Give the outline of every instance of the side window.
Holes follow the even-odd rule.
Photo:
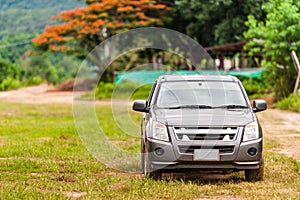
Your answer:
[[[151,105],[152,101],[152,99],[155,89],[157,85],[157,82],[155,82],[151,90],[147,100],[148,104],[148,106]]]

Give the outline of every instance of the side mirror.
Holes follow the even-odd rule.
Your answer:
[[[132,105],[133,110],[141,112],[148,112],[149,110],[147,108],[147,101],[143,100],[137,100],[133,102],[133,107]]]
[[[267,109],[267,104],[265,100],[254,100],[253,103],[253,110],[254,112],[258,112],[263,111]]]

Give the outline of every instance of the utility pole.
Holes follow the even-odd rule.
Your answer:
[[[292,51],[291,54],[296,70],[298,73],[298,74],[294,88],[293,94],[296,94],[297,92],[298,86],[299,88],[300,76],[300,66],[299,61],[295,52],[296,51]]]

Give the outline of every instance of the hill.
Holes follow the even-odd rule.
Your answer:
[[[85,6],[84,1],[74,0],[55,1],[51,0],[8,0],[0,0],[0,57],[7,59],[13,62],[19,59],[27,50],[31,48],[31,39],[43,32],[45,25],[56,23],[50,19],[51,16],[56,15],[63,10],[68,10],[72,9],[76,7],[80,7]]]

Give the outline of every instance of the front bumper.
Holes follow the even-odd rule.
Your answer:
[[[159,141],[154,139],[147,139],[147,146],[149,157],[151,170],[164,169],[202,169],[211,170],[220,169],[224,170],[226,169],[235,170],[254,169],[258,169],[262,158],[262,138],[250,141],[244,142],[240,142],[242,137],[238,137],[235,141],[228,142],[218,141],[200,141],[187,143],[183,143],[178,141],[168,142]],[[194,160],[194,156],[192,151],[182,152],[182,146],[188,147],[190,149],[200,149],[204,147],[220,148],[220,159],[217,161],[198,161]],[[247,151],[251,148],[255,148],[257,151],[255,155],[251,156]],[[154,151],[158,149],[163,149],[163,155],[157,155]],[[232,147],[232,152],[228,151],[224,151],[222,150],[227,147]]]

